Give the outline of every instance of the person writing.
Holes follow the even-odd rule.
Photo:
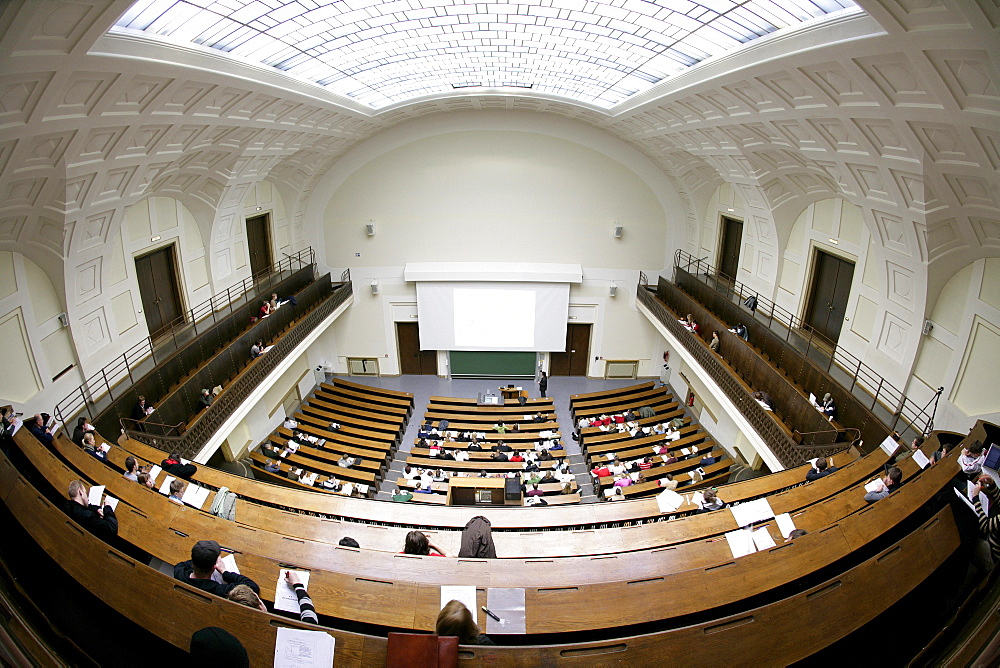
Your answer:
[[[883,478],[872,483],[878,482],[878,485],[870,483],[875,488],[864,495],[864,500],[869,503],[873,503],[886,497],[900,485],[902,477],[902,471],[897,467],[891,467]]]
[[[98,506],[89,503],[89,490],[81,480],[73,480],[68,487],[68,500],[65,505],[65,512],[78,524],[97,537],[105,541],[109,541],[117,536],[118,528],[118,522],[113,509],[110,505]]]
[[[404,548],[401,554],[405,554],[427,556],[448,556],[444,550],[431,543],[426,534],[415,530],[409,532],[405,539]]]
[[[815,465],[806,475],[806,480],[811,481],[816,480],[836,472],[838,468],[834,466],[829,466],[826,458],[818,458]]]
[[[457,636],[461,645],[492,645],[496,644],[487,636],[482,634],[471,613],[465,605],[456,600],[451,600],[440,610],[436,624],[436,632],[438,636]]]

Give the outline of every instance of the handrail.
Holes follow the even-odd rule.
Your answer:
[[[782,430],[760,405],[722,365],[715,355],[704,345],[700,345],[667,309],[651,290],[640,284],[637,288],[637,300],[648,308],[662,325],[668,329],[706,371],[741,412],[768,447],[785,467],[789,468],[803,464],[807,459],[802,452],[795,448],[795,444],[786,432]]]
[[[179,435],[152,434],[139,430],[127,430],[129,437],[157,448],[177,452],[192,459],[208,440],[246,399],[254,388],[258,387],[266,377],[308,334],[352,295],[352,286],[349,281],[336,287],[325,300],[300,320],[274,344],[270,351],[241,372],[233,382],[222,391],[208,407],[187,424],[186,430]]]
[[[165,435],[179,435],[184,422],[173,425],[151,422],[144,420],[138,420],[131,418],[122,418],[118,421],[121,423],[123,431],[129,432],[140,431],[144,431],[147,426],[155,427],[159,427],[158,433]]]
[[[177,334],[183,326],[190,324],[194,327],[196,336],[199,323],[211,317],[213,326],[216,322],[218,313],[226,309],[232,309],[235,303],[247,301],[266,293],[270,288],[270,282],[263,284],[264,279],[313,264],[315,260],[315,250],[310,246],[291,255],[287,254],[279,261],[193,307],[170,323],[157,337],[155,347],[152,336],[148,336],[85,380],[80,386],[55,405],[53,415],[67,428],[67,422],[88,405],[94,406],[99,399],[111,394],[113,390],[128,379],[127,388],[135,383],[135,377],[141,377],[146,371],[134,373],[139,365],[152,358],[155,366],[157,356],[166,356],[177,350],[184,342],[177,342]],[[164,342],[167,334],[171,337],[169,344]]]
[[[785,339],[787,343],[794,329],[801,332],[806,342],[806,350],[798,352],[811,361],[816,362],[816,355],[809,355],[810,351],[815,351],[829,359],[824,370],[829,376],[833,363],[852,379],[850,386],[845,386],[834,377],[830,377],[851,394],[856,386],[871,397],[870,411],[879,404],[893,416],[892,424],[887,424],[890,430],[896,430],[901,418],[911,429],[922,420],[923,426],[914,430],[926,436],[933,427],[933,415],[908,397],[860,359],[818,332],[810,325],[750,287],[736,280],[727,277],[716,283],[715,290],[729,298],[735,297],[740,303],[752,295],[758,300],[756,310],[767,315],[766,323],[769,329]],[[690,275],[707,284],[710,276],[723,276],[717,269],[702,259],[694,258],[689,252],[679,249],[675,253],[675,274],[673,283],[677,284],[676,269],[683,269]],[[781,328],[773,327],[776,321]]]
[[[804,445],[797,443],[793,447],[804,450],[836,450],[835,454],[852,446],[857,444],[861,439],[861,431],[853,427],[842,427],[844,428],[817,431],[807,432],[801,432],[797,430],[793,430],[793,435],[797,438],[825,434],[834,434],[839,435],[846,432],[854,432],[854,437],[847,442],[841,441],[825,445]]]

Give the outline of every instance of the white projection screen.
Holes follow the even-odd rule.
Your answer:
[[[420,329],[420,348],[424,350],[459,351],[505,351],[562,352],[565,348],[570,283],[494,282],[417,282],[417,298]]]

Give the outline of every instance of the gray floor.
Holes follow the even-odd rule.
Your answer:
[[[402,471],[404,461],[416,438],[418,427],[422,420],[431,396],[440,396],[474,398],[482,392],[499,387],[500,382],[496,380],[447,379],[428,375],[405,375],[390,377],[350,377],[349,380],[371,386],[414,393],[415,407],[395,459],[390,466],[376,498],[387,499]],[[578,443],[571,438],[573,423],[569,406],[570,395],[631,386],[648,380],[607,380],[582,377],[550,377],[546,396],[553,398],[564,446],[584,502],[596,501],[587,466]],[[514,385],[519,385],[529,390],[529,396],[536,399],[539,395],[537,386],[527,381],[516,381]]]

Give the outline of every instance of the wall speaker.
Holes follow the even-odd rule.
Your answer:
[[[373,280],[370,287],[371,287],[371,291],[372,295],[378,295],[380,289],[377,280]]]
[[[375,222],[370,222],[365,225],[367,236],[374,236],[376,232],[375,226]]]
[[[623,235],[623,226],[616,223],[613,227],[613,234],[614,238],[621,238]]]
[[[68,322],[68,315],[64,312],[58,315],[59,322],[62,327],[67,327],[69,323]]]
[[[614,297],[616,296],[617,292],[617,286],[615,285],[611,285],[609,289],[609,296]]]
[[[934,324],[929,320],[925,320],[922,330],[922,335],[929,335],[933,328],[934,328]]]

